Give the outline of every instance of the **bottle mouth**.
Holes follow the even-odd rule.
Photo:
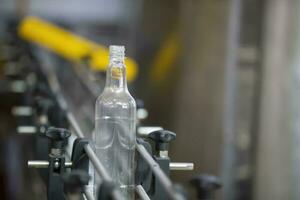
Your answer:
[[[114,45],[110,45],[109,47],[110,57],[113,58],[118,58],[123,59],[125,55],[125,47],[123,46]]]

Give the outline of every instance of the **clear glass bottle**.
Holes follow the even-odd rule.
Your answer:
[[[110,61],[106,77],[106,84],[103,93],[98,98],[96,102],[95,123],[95,149],[98,157],[117,186],[119,186],[122,193],[126,199],[130,200],[134,199],[134,179],[135,157],[136,125],[136,105],[135,101],[127,89],[126,76],[126,71],[124,61],[125,55],[125,50],[124,46],[110,46]],[[97,182],[97,176],[95,176],[95,181]]]

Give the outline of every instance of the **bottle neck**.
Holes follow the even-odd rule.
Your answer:
[[[106,88],[109,88],[115,90],[127,90],[126,74],[125,63],[124,65],[124,60],[120,59],[115,59],[112,57],[111,56],[109,66],[107,70],[106,81]]]

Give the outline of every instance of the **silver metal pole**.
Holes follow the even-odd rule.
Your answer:
[[[27,162],[28,167],[37,168],[48,168],[49,165],[49,161],[37,160],[35,160],[31,161],[31,160]],[[68,168],[72,167],[72,162],[65,162],[65,167],[69,167]]]
[[[194,163],[190,163],[176,162],[172,162],[169,164],[170,170],[181,170],[185,171],[188,170],[193,170],[194,168]]]
[[[85,196],[87,200],[95,200],[92,194],[86,189],[84,191]]]
[[[49,162],[47,161],[28,161],[27,163],[28,167],[41,168],[48,168],[49,164]]]
[[[158,180],[167,193],[167,194],[170,199],[177,200],[183,200],[184,198],[175,190],[174,189],[173,185],[169,178],[166,175],[161,169],[158,164],[147,151],[144,147],[143,145],[137,144],[136,143],[136,148],[137,150],[143,158],[148,164]]]
[[[237,103],[236,99],[237,95],[237,83],[238,61],[239,60],[238,55],[239,45],[241,10],[241,0],[229,0],[229,11],[227,45],[227,54],[225,66],[225,76],[224,101],[223,124],[224,136],[223,134],[224,142],[224,150],[223,163],[222,176],[224,184],[224,199],[229,200],[234,199],[234,180],[235,150],[236,122],[236,113]]]
[[[259,120],[259,125],[257,131],[255,159],[255,170],[253,186],[254,192],[253,199],[260,200],[270,199],[274,200],[289,199],[299,199],[300,192],[299,189],[300,184],[299,173],[300,163],[295,166],[299,159],[299,132],[293,128],[299,128],[299,121],[294,121],[299,119],[299,108],[291,106],[299,105],[299,99],[294,97],[299,96],[299,80],[295,79],[299,74],[299,64],[297,60],[299,59],[299,18],[294,18],[299,16],[299,1],[288,0],[284,1],[280,0],[266,0],[264,8],[262,42],[262,50],[261,71],[262,77],[260,93],[259,112],[257,116]],[[296,71],[291,71],[294,66]]]
[[[141,185],[137,185],[136,188],[136,192],[142,200],[151,200],[144,189]]]

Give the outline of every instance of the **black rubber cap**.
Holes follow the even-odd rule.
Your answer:
[[[52,148],[63,148],[65,141],[70,137],[71,133],[70,131],[66,129],[53,127],[49,127],[47,130],[45,135],[50,139],[52,144]]]
[[[169,145],[169,141],[170,142],[176,138],[176,134],[170,131],[164,130],[159,130],[157,131],[151,132],[148,137],[153,140],[156,144],[156,150],[161,151],[168,150]]]
[[[190,182],[197,190],[197,194],[199,199],[211,199],[214,191],[221,188],[222,186],[222,184],[219,178],[215,176],[207,174],[202,174],[197,176],[196,176],[190,180]]]
[[[74,170],[70,173],[68,173],[63,175],[64,187],[65,192],[70,192],[70,193],[79,191],[83,192],[82,191],[84,187],[84,186],[88,184],[90,177],[87,172],[86,172],[82,170]]]

